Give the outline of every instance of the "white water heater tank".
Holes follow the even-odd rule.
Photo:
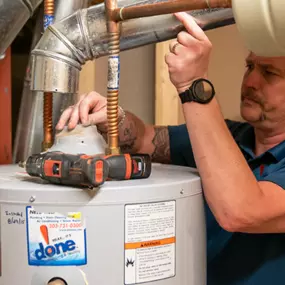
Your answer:
[[[0,166],[0,209],[1,213],[0,236],[0,285],[98,285],[130,285],[134,284],[155,285],[206,285],[206,238],[204,206],[200,177],[194,169],[168,165],[153,164],[151,176],[146,179],[123,181],[108,181],[95,190],[90,190],[54,185],[35,177],[30,176],[16,165]],[[54,146],[48,151],[61,151],[73,154],[83,153],[88,154],[104,153],[105,143],[95,126],[85,127],[79,125],[72,131],[64,130],[57,134]]]
[[[0,285],[47,285],[52,280],[63,280],[53,284],[84,285],[118,285],[122,284],[169,285],[206,285],[206,242],[204,210],[200,179],[193,169],[175,166],[154,164],[151,176],[147,179],[127,181],[109,181],[99,189],[90,191],[69,187],[53,185],[24,173],[22,169],[14,165],[0,167],[1,246]]]

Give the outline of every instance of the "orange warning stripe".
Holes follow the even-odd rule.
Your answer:
[[[125,179],[128,180],[130,179],[132,172],[132,159],[130,155],[129,154],[125,154],[126,168]]]
[[[172,238],[169,238],[158,240],[147,241],[143,242],[131,243],[126,243],[125,245],[125,249],[134,249],[150,247],[165,245],[175,243],[176,239],[175,237],[170,237]]]

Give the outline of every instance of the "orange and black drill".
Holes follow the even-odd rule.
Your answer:
[[[48,152],[32,155],[22,164],[20,166],[24,167],[29,175],[39,177],[52,183],[65,185],[85,187],[96,187],[102,185],[107,180],[123,180],[149,178],[151,172],[151,160],[149,155],[145,154],[127,154],[111,155],[107,156],[102,154],[92,156],[83,154],[79,155],[66,154],[62,152]]]

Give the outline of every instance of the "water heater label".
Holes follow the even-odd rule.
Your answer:
[[[26,209],[27,233],[28,261],[29,265],[34,266],[62,266],[83,265],[87,264],[86,237],[86,229],[80,212],[73,212],[65,215],[60,213],[53,212],[47,213],[38,212],[29,205]]]
[[[167,201],[163,202],[126,205],[125,208],[125,284],[135,284],[160,280],[175,276],[175,254],[176,228],[175,223],[176,218],[175,201]]]

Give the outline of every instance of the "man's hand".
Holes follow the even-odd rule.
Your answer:
[[[170,53],[166,55],[165,60],[169,69],[170,80],[174,85],[179,93],[185,91],[195,79],[202,78],[207,78],[207,74],[210,55],[212,47],[211,43],[203,31],[189,14],[183,12],[174,14],[182,23],[185,26],[186,30],[179,33],[177,37],[177,41],[170,43]]]
[[[57,130],[62,130],[67,123],[69,129],[75,128],[77,124],[81,122],[84,126],[91,125],[97,125],[100,131],[107,132],[107,110],[106,112],[107,104],[107,99],[96,92],[90,92],[92,93],[82,95],[79,100],[77,104],[66,109],[62,114],[56,127]],[[120,108],[119,110],[119,117],[122,116]]]
[[[124,119],[122,121],[123,113],[122,108],[119,108],[119,122],[123,122],[122,123],[119,129],[119,141],[122,152],[127,153],[143,153],[151,155],[153,162],[164,163],[170,163],[170,149],[168,128],[165,126],[161,126],[145,125],[140,119],[130,112],[126,111]],[[78,103],[66,109],[62,114],[56,127],[57,130],[62,130],[66,124],[70,130],[71,129],[75,128],[77,124],[81,122],[85,126],[92,124],[97,125],[98,129],[102,132],[105,139],[107,139],[106,134],[108,130],[107,113],[107,102],[106,98],[95,92],[92,92],[86,95],[82,95]]]

